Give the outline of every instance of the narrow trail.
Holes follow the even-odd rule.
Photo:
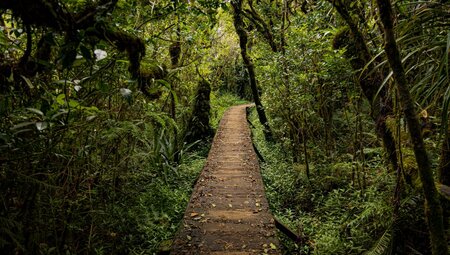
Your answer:
[[[183,219],[183,224],[174,241],[171,254],[224,254],[233,255],[256,254],[280,254],[278,241],[275,235],[276,231],[264,192],[264,188],[256,155],[252,146],[251,135],[246,119],[246,108],[251,105],[242,105],[232,107],[225,112],[214,140],[205,165],[195,187]]]

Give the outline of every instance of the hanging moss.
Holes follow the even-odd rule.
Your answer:
[[[97,38],[96,42],[102,40],[110,43],[120,51],[126,51],[129,59],[129,71],[133,79],[141,81],[159,76],[149,75],[140,71],[140,63],[145,54],[145,44],[141,39],[131,34],[113,29],[107,24],[103,22],[98,22],[99,16],[103,16],[114,7],[118,0],[108,1],[99,1],[97,5],[86,5],[84,9],[74,14],[63,8],[59,0],[17,0],[15,1],[1,1],[0,6],[0,10],[7,9],[12,10],[15,16],[20,18],[26,25],[30,25],[38,27],[51,28],[55,33],[65,34],[65,42],[61,48],[61,60],[64,67],[70,67],[75,60],[77,49],[81,40],[77,35],[81,31],[85,31],[85,36],[93,38]],[[22,63],[23,70],[14,68],[15,63],[11,63],[3,69],[12,69],[20,75],[24,75],[30,77],[43,69],[30,64],[35,63]],[[40,41],[42,52],[38,51],[37,57],[41,56],[44,61],[47,61],[51,53],[50,45],[43,45]],[[140,82],[140,88],[146,95],[150,95],[144,87],[145,82]],[[7,80],[6,72],[0,72],[0,80]]]
[[[141,69],[139,72],[137,79],[139,87],[139,88],[144,95],[145,95],[150,99],[157,99],[161,96],[162,92],[155,85],[155,80],[162,80],[166,78],[168,74],[168,72],[165,66],[160,66],[154,65],[156,66],[152,66],[149,68]]]
[[[364,58],[363,60],[358,52],[356,44],[352,34],[349,28],[348,27],[344,27],[337,33],[336,34],[333,40],[333,48],[336,49],[344,49],[345,47],[345,57],[350,60],[352,67],[356,70],[361,69],[359,68],[364,68],[365,64]]]
[[[172,66],[177,66],[181,55],[181,46],[180,42],[176,41],[170,45],[169,52],[171,60]]]

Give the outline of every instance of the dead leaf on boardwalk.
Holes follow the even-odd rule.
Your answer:
[[[275,244],[271,243],[270,244],[270,248],[274,250],[278,249],[277,248]]]
[[[191,217],[195,217],[199,215],[199,213],[194,212],[190,214]]]

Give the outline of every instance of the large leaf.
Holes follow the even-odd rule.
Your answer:
[[[42,118],[44,115],[45,114],[41,111],[37,109],[33,108],[26,108],[27,110],[33,113],[40,115]]]

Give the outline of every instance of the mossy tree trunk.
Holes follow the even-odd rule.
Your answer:
[[[208,139],[212,137],[213,131],[209,123],[210,119],[210,108],[211,110],[210,101],[210,97],[211,87],[209,83],[205,80],[201,80],[198,85],[195,101],[193,108],[191,117],[188,124],[189,129],[187,133],[185,138],[185,142],[190,143],[200,140]]]
[[[172,69],[175,69],[178,65],[178,64],[180,57],[181,51],[180,34],[179,27],[178,25],[177,35],[178,35],[177,40],[170,45],[169,49],[169,53],[171,61],[171,65]],[[171,118],[176,122],[177,115],[176,108],[176,102],[175,98],[176,90],[176,80],[173,80],[171,84],[170,101],[170,110],[169,110]],[[173,129],[174,135],[174,142],[177,147],[177,149],[175,155],[175,162],[179,162],[180,159],[179,154],[180,146],[178,138],[178,132],[176,128]],[[179,16],[178,18],[178,23],[179,25]]]
[[[441,155],[438,174],[439,176],[439,182],[445,185],[450,186],[450,132],[445,136],[444,141],[441,150]]]
[[[242,0],[238,0],[234,1],[230,1],[233,9],[233,19],[236,32],[239,38],[239,42],[241,51],[241,55],[243,59],[244,65],[246,66],[249,76],[250,84],[254,101],[256,106],[256,109],[258,114],[259,120],[264,127],[264,133],[266,140],[272,140],[273,136],[266,116],[265,111],[261,102],[258,90],[256,78],[254,65],[250,57],[247,52],[247,47],[248,37],[247,32],[244,27],[242,7]]]
[[[406,120],[416,160],[418,165],[419,173],[423,188],[425,199],[425,212],[430,234],[431,246],[433,255],[448,255],[447,241],[446,241],[443,223],[443,213],[436,187],[434,181],[431,165],[422,137],[420,124],[416,114],[416,109],[412,98],[409,91],[406,75],[402,64],[399,50],[396,41],[393,28],[393,12],[390,0],[377,0],[378,9],[384,29],[385,46],[384,47],[397,86],[399,97]]]

